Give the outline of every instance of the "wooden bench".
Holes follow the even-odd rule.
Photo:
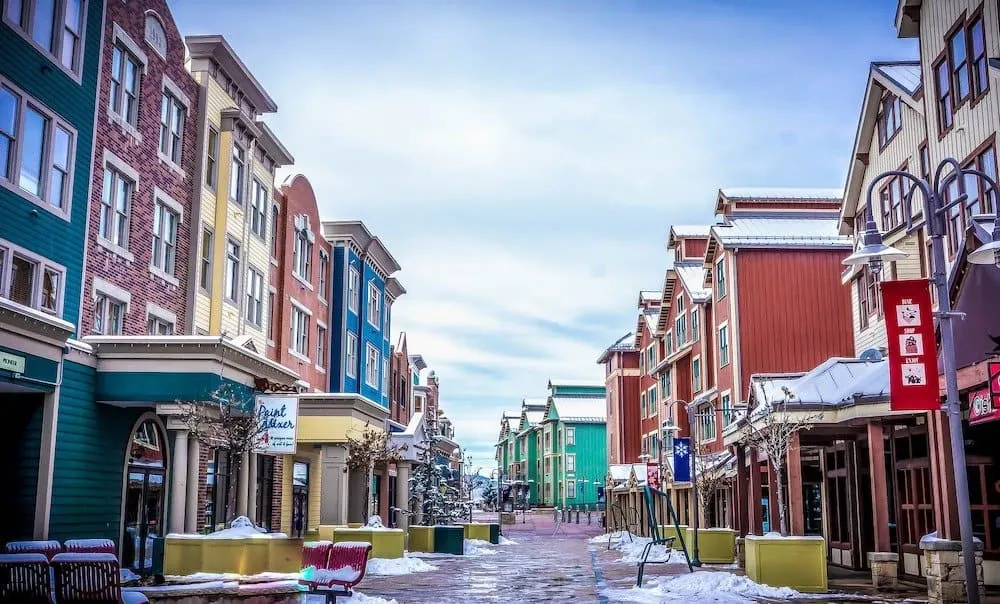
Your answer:
[[[303,567],[309,570],[303,572],[308,576],[299,580],[300,584],[306,586],[309,592],[324,595],[328,603],[336,603],[337,597],[350,597],[353,593],[353,587],[362,581],[373,546],[366,542],[342,542],[330,545],[322,542],[316,544],[309,544],[303,548]],[[323,556],[324,550],[326,554],[324,561]]]
[[[120,585],[120,564],[116,556],[110,553],[60,553],[52,558],[51,564],[55,571],[55,585],[54,590],[55,600],[60,603],[84,602],[106,604],[131,604],[148,603],[148,599],[139,592],[123,592]]]
[[[48,558],[43,553],[16,553],[12,554],[0,554],[0,602],[23,602],[27,604],[49,604],[51,600],[50,566]]]

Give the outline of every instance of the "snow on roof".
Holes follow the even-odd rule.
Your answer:
[[[575,387],[594,388],[598,387],[603,388],[607,384],[603,381],[573,379],[550,378],[549,382],[549,386],[554,388],[563,387],[571,388]]]
[[[852,237],[840,235],[838,221],[835,215],[786,214],[755,215],[740,217],[728,217],[726,224],[712,226],[714,235],[726,246],[762,247],[828,247],[849,249],[853,247]]]
[[[522,410],[525,409],[543,410],[547,404],[547,398],[541,397],[537,397],[535,398],[524,398],[522,401]]]
[[[645,479],[646,473],[646,464],[613,464],[609,466],[609,472],[610,476],[613,481],[627,481],[630,477],[631,473],[635,472],[637,478]]]
[[[647,328],[651,334],[655,334],[657,326],[659,315],[659,310],[648,310],[641,313],[646,322]]]
[[[843,190],[839,188],[824,188],[760,187],[730,187],[719,190],[722,195],[731,200],[752,200],[756,199],[773,200],[840,200],[843,195]]]
[[[551,399],[560,421],[606,421],[606,398],[566,397],[556,396]]]
[[[704,287],[705,275],[705,270],[702,263],[698,262],[692,263],[686,263],[682,262],[677,264],[673,267],[675,272],[695,302],[702,302],[710,299],[712,294],[711,290]]]
[[[640,301],[646,302],[657,301],[661,300],[661,292],[657,290],[640,290]]]
[[[514,411],[504,410],[502,417],[504,419],[512,419],[514,418],[519,419],[521,414],[520,410]]]
[[[872,361],[850,358],[832,357],[807,373],[799,374],[757,375],[751,377],[752,392],[758,404],[786,403],[804,405],[825,405],[834,406],[854,402],[857,397],[880,398],[888,397],[889,387],[888,362],[884,360]]]
[[[527,422],[529,426],[536,425],[544,420],[545,412],[544,410],[533,410],[531,411],[525,411],[525,417]]]
[[[677,237],[709,237],[710,228],[708,225],[671,225],[671,232]]]
[[[614,343],[603,351],[597,361],[598,364],[602,364],[606,362],[611,354],[619,352],[630,352],[635,351],[634,336],[633,332],[629,332],[620,338]]]
[[[899,61],[901,62],[881,63],[873,63],[873,67],[895,83],[901,88],[911,95],[914,95],[921,86],[922,82],[921,77],[921,69],[919,61]]]

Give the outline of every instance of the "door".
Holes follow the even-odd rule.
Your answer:
[[[165,447],[157,424],[152,420],[145,420],[132,435],[126,474],[125,499],[121,545],[121,565],[140,574],[149,572],[152,567],[153,539],[164,536],[163,523],[165,472]]]
[[[294,537],[301,538],[308,529],[309,485],[309,463],[293,462],[292,515],[292,532]]]

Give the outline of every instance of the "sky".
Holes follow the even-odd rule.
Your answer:
[[[315,188],[323,219],[361,219],[379,236],[403,268],[397,276],[408,291],[392,308],[393,341],[405,330],[410,353],[420,353],[441,379],[442,404],[474,466],[491,470],[502,410],[518,410],[523,397],[544,397],[549,377],[602,381],[601,351],[636,326],[638,290],[663,288],[669,225],[710,223],[717,189],[728,186],[843,187],[870,61],[916,58],[916,44],[896,38],[893,23],[896,0],[790,1],[468,1],[173,0],[170,5],[182,34],[223,34],[276,102],[279,112],[265,117]]]

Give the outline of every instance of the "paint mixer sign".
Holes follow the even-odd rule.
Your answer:
[[[295,453],[296,443],[297,405],[298,401],[297,397],[281,396],[258,396],[256,402],[256,411],[260,433],[260,437],[255,451],[267,453]]]

